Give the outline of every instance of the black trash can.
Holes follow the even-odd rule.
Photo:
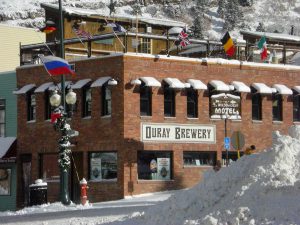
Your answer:
[[[47,202],[47,183],[44,182],[40,179],[39,179],[35,181],[35,184],[33,184],[29,185],[30,195],[30,206],[37,205],[46,204]]]

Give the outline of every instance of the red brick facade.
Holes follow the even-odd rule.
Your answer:
[[[198,118],[194,119],[187,118],[186,111],[186,93],[184,89],[176,92],[176,118],[164,118],[164,101],[163,88],[152,88],[152,117],[140,117],[140,103],[139,86],[130,85],[130,80],[145,76],[151,76],[160,81],[167,77],[177,78],[183,82],[190,78],[198,79],[207,84],[212,80],[220,80],[228,84],[234,81],[241,81],[249,86],[255,82],[261,82],[271,86],[275,84],[283,84],[290,88],[297,86],[300,82],[299,70],[280,67],[261,67],[257,66],[208,64],[198,60],[151,57],[127,54],[123,55],[76,61],[76,76],[65,78],[74,82],[81,79],[90,78],[94,81],[100,77],[111,76],[119,81],[117,86],[112,87],[112,117],[101,117],[101,93],[99,87],[92,88],[92,114],[90,118],[82,118],[81,108],[82,101],[80,89],[76,90],[78,107],[71,121],[71,127],[80,133],[78,137],[72,138],[77,145],[71,149],[76,156],[77,166],[80,178],[89,178],[89,170],[88,153],[100,151],[116,151],[118,159],[118,181],[88,182],[88,199],[92,202],[122,198],[127,195],[182,188],[194,186],[201,179],[203,170],[208,168],[183,166],[183,151],[216,151],[219,160],[223,149],[224,127],[224,120],[210,120],[208,91],[199,91],[198,106]],[[58,132],[54,131],[52,124],[44,119],[44,93],[37,93],[37,117],[35,122],[27,122],[26,95],[18,95],[18,202],[20,207],[24,200],[22,173],[22,158],[26,154],[31,154],[31,182],[40,177],[40,154],[57,152]],[[272,122],[272,101],[270,95],[264,95],[262,102],[262,122],[252,121],[251,93],[241,93],[241,104],[242,120],[227,121],[227,128],[228,136],[235,131],[241,131],[245,136],[245,147],[254,144],[258,150],[270,146],[272,130],[278,130],[287,134],[288,127],[293,124],[293,105],[292,96],[284,96],[283,105],[283,122]],[[140,122],[216,125],[216,144],[174,143],[141,143],[140,138]],[[142,150],[165,151],[172,151],[172,179],[168,181],[138,180],[137,167],[137,152]],[[17,82],[18,88],[30,83],[35,83],[37,87],[42,84],[53,80],[47,74],[43,65],[27,67],[21,67],[17,69]],[[59,184],[51,181],[48,185],[48,201],[59,201]],[[60,82],[60,78],[52,77],[56,82]],[[73,172],[71,177],[76,177]],[[71,195],[77,193],[71,191]]]

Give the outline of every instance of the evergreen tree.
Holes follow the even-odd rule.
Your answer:
[[[261,22],[259,22],[258,27],[257,25],[256,31],[261,32],[265,32],[265,28],[263,23]]]
[[[191,28],[192,36],[195,38],[203,39],[204,38],[203,33],[203,21],[200,19],[203,17],[199,16],[196,16],[196,17],[193,22],[193,26]]]
[[[218,3],[218,8],[217,12],[220,17],[223,18],[224,18],[225,8],[226,0],[219,0]]]
[[[234,29],[237,25],[240,20],[241,14],[242,16],[242,12],[239,8],[239,5],[238,0],[228,0],[226,6],[227,11],[226,9],[224,16],[225,22],[224,26],[224,30],[226,30],[230,31]]]
[[[197,0],[196,3],[195,10],[196,16],[200,15],[204,15],[202,14],[207,13],[208,9],[208,1],[206,0]]]

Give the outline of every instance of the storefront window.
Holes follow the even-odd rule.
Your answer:
[[[5,135],[5,101],[4,99],[0,99],[0,137],[4,137]]]
[[[11,193],[11,169],[4,168],[0,168],[0,196],[6,195],[10,195]]]
[[[238,156],[237,151],[229,151],[228,154],[229,166],[234,160],[235,162],[238,158]],[[226,166],[226,152],[222,152],[222,165],[225,166]],[[242,152],[240,152],[240,156],[243,156],[244,153]]]
[[[300,95],[299,97],[298,93],[294,92],[293,95],[293,121],[295,122],[299,122],[300,120]]]
[[[183,155],[184,166],[214,166],[216,162],[216,152],[201,152],[197,151],[199,152],[184,152]]]
[[[60,174],[58,162],[58,154],[43,154],[41,155],[40,156],[40,177],[45,181],[58,181],[60,176]]]
[[[89,159],[90,167],[89,174],[89,179],[94,181],[109,180],[117,180],[117,153],[115,152],[98,152],[96,153],[90,153]]]
[[[149,152],[142,151],[138,152],[138,179],[141,180],[171,180],[172,178],[172,160],[171,153],[169,152]]]

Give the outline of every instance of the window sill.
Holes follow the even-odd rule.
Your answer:
[[[36,122],[36,120],[31,120],[26,122],[29,123],[27,124],[34,123]]]
[[[152,116],[140,116],[140,119],[152,119]]]
[[[87,117],[82,117],[83,120],[86,120],[91,119],[91,116],[85,116]]]
[[[298,125],[300,125],[300,121],[294,121],[293,124]]]
[[[252,123],[262,124],[264,122],[261,120],[252,120]]]
[[[190,120],[199,120],[199,118],[197,117],[188,117],[185,119]]]
[[[89,183],[117,183],[117,179],[111,180],[113,179],[109,180],[88,180]]]
[[[103,119],[110,119],[111,117],[111,115],[105,115],[100,117]]]
[[[170,120],[168,119],[172,120],[176,119],[176,117],[164,117],[165,120]]]
[[[273,124],[283,124],[283,121],[272,121]]]
[[[166,182],[174,182],[174,180],[172,179],[170,180],[138,180],[137,183],[152,183],[159,182],[157,183]]]
[[[183,168],[195,168],[208,169],[213,167],[214,166],[206,165],[184,165]]]

